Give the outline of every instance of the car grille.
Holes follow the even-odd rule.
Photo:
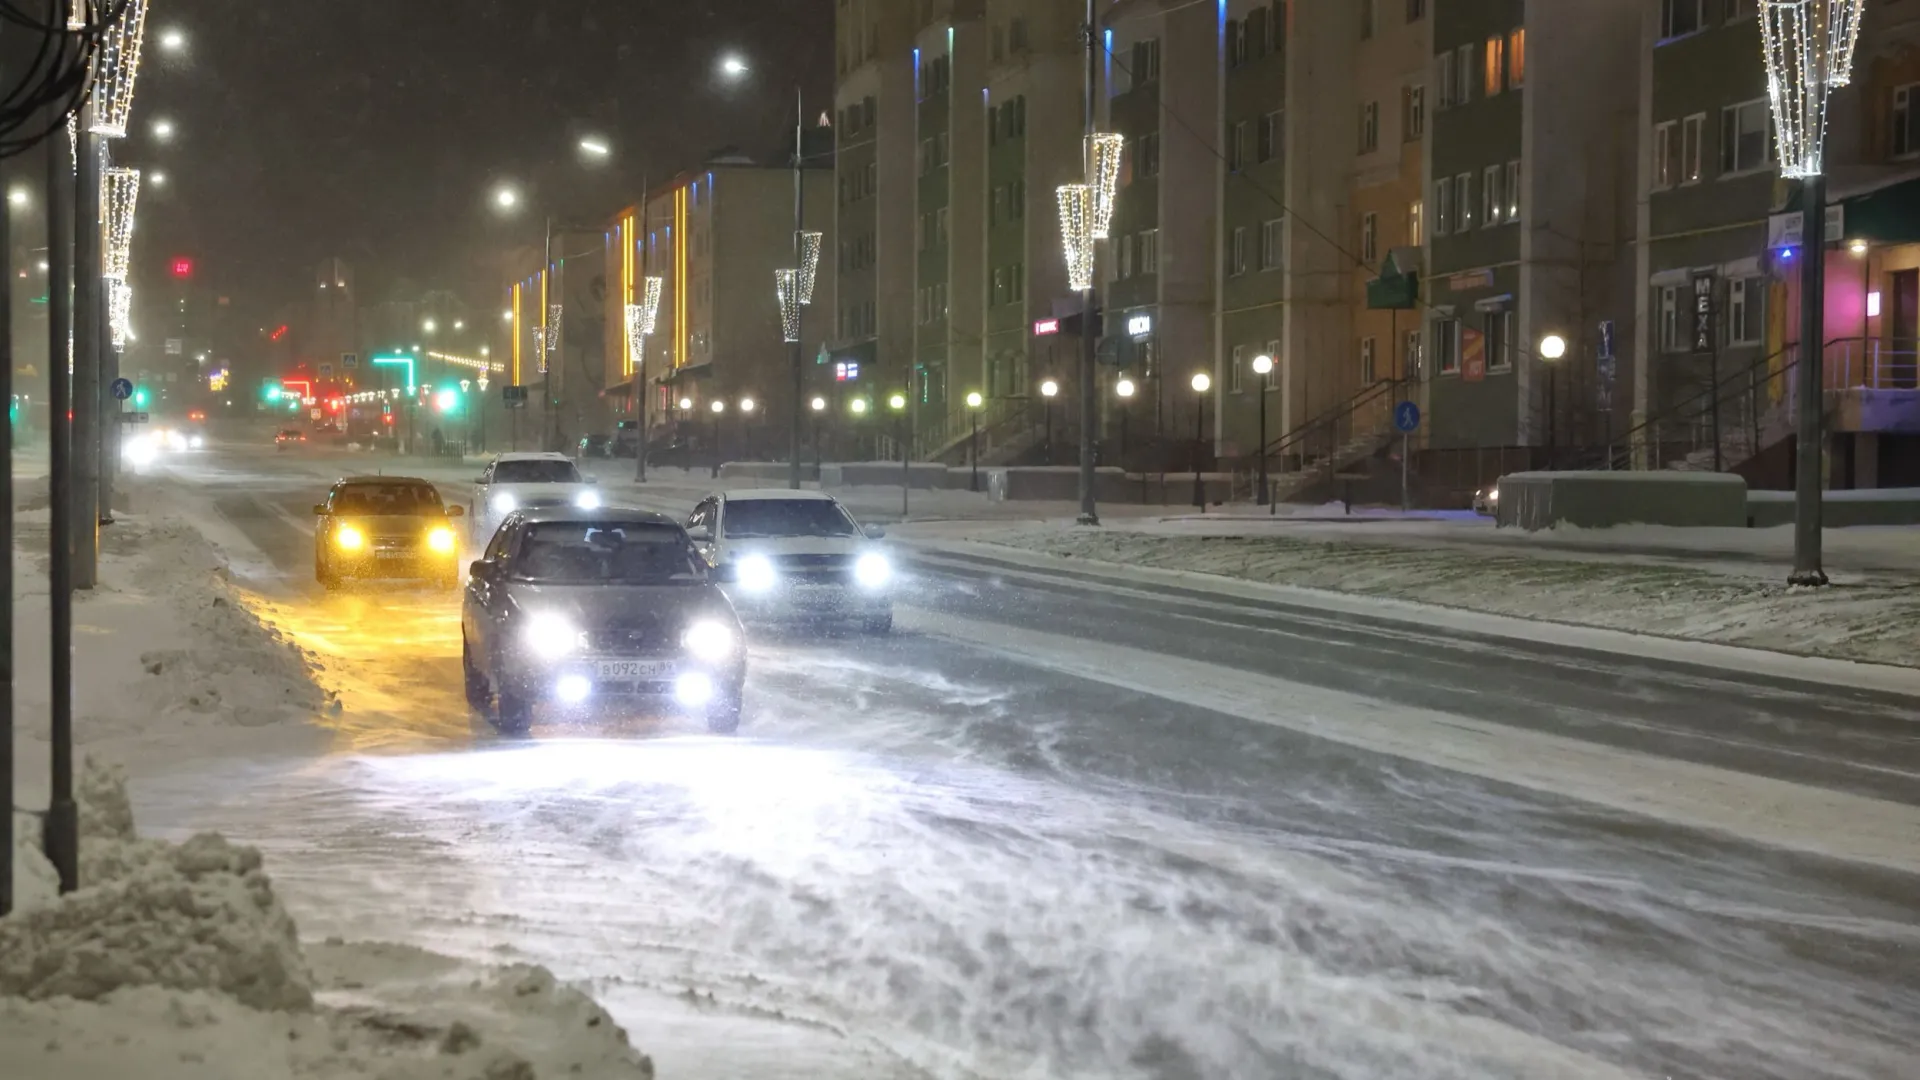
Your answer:
[[[416,549],[420,543],[419,539],[411,536],[377,536],[372,539],[371,543],[373,550],[380,552],[409,551]]]
[[[544,508],[570,505],[571,500],[563,496],[535,496],[520,500],[518,505],[525,508]]]
[[[666,627],[658,622],[644,624],[630,624],[592,629],[586,635],[586,645],[590,652],[616,654],[625,656],[671,652],[678,643]]]
[[[844,583],[850,581],[856,556],[841,554],[821,555],[787,555],[775,557],[773,561],[777,571],[783,579],[814,584]]]

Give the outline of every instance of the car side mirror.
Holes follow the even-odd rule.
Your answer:
[[[711,543],[714,538],[711,528],[688,529],[688,536],[696,543]]]
[[[463,507],[456,505],[446,506],[446,513],[449,518],[458,518],[464,516],[465,511]]]
[[[328,512],[326,504],[322,503],[313,505],[312,512],[315,516],[325,516]]]
[[[485,485],[487,482],[486,478],[483,476],[474,478],[475,479],[471,482],[476,485]]]
[[[885,538],[886,534],[884,527],[877,525],[869,525],[864,528],[865,535],[870,539],[877,540]]]
[[[469,575],[476,580],[489,580],[493,571],[493,564],[483,559],[473,561],[469,566]]]

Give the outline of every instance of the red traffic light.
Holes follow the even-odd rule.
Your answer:
[[[394,416],[391,412],[383,414],[383,422],[388,425],[394,424],[395,420]]]
[[[174,277],[182,279],[191,277],[193,272],[193,262],[190,258],[178,257],[172,261],[172,273]]]

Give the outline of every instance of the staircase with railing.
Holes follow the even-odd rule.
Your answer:
[[[1334,484],[1341,472],[1376,455],[1396,433],[1392,413],[1410,383],[1402,378],[1371,382],[1343,401],[1266,444],[1271,499],[1280,503],[1296,497],[1318,483]],[[1259,456],[1246,454],[1235,469],[1234,496],[1252,496],[1258,484]]]

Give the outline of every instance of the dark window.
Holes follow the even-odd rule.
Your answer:
[[[732,538],[775,537],[844,537],[857,535],[855,524],[838,503],[824,499],[751,499],[731,501],[726,504],[723,521],[725,536]]]
[[[528,581],[562,583],[616,582],[634,584],[698,584],[706,580],[705,565],[680,527],[642,522],[543,522],[529,525],[512,566],[514,576]]]
[[[365,516],[417,516],[441,511],[442,505],[436,489],[427,484],[389,482],[385,483],[356,483],[343,486],[334,494],[332,509],[335,514]]]
[[[496,462],[493,477],[495,483],[580,483],[580,475],[572,462],[563,460],[511,460]]]

